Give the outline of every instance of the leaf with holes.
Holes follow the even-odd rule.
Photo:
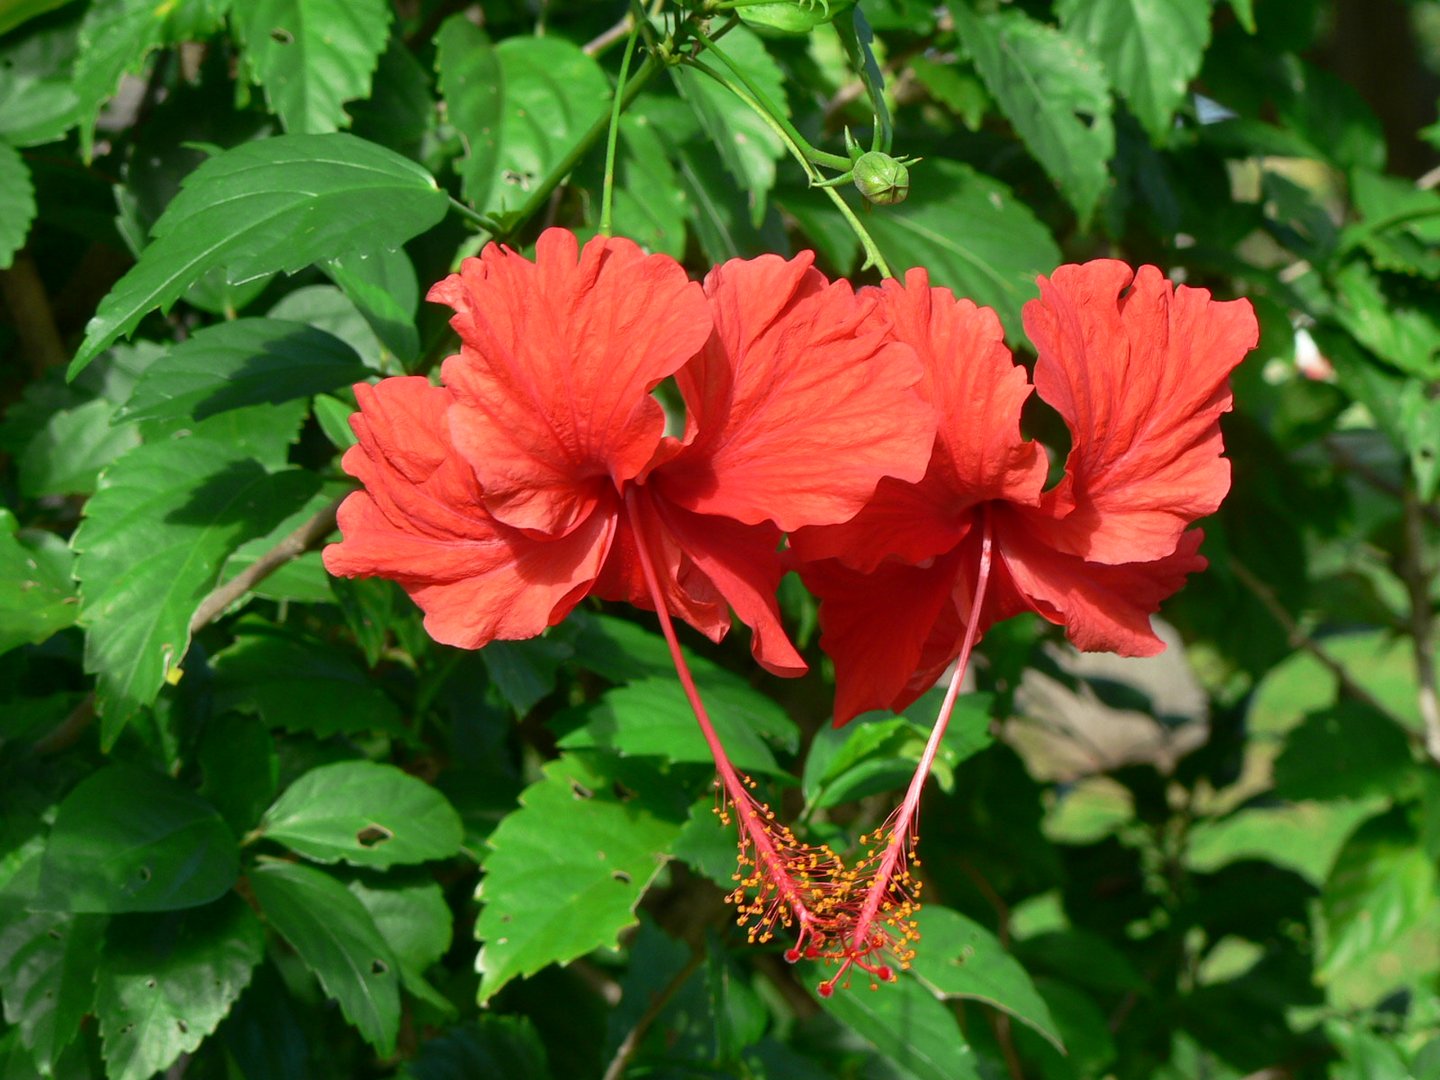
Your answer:
[[[248,984],[264,953],[264,932],[257,916],[238,895],[230,894],[216,904],[180,914],[120,917],[112,921],[96,972],[95,1009],[99,1021],[108,1076],[114,1080],[145,1080],[194,1050],[217,1028]]]
[[[1185,94],[1190,80],[1197,74],[1210,38],[1211,0],[1062,0],[1056,10],[1066,34],[1088,44],[1105,64],[1111,80],[1155,143],[1165,144],[1176,110]]]
[[[264,835],[315,861],[333,863],[342,860],[357,865],[381,868],[450,857],[458,853],[462,840],[462,826],[458,814],[438,790],[395,767],[363,761],[344,761],[313,768],[293,783],[267,811],[260,826]]]
[[[521,793],[519,809],[506,816],[488,839],[491,849],[478,895],[483,907],[474,931],[481,942],[479,1002],[484,1003],[515,977],[531,975],[551,963],[565,963],[598,948],[614,945],[620,932],[635,922],[634,907],[660,869],[687,816],[682,794],[668,781],[642,765],[598,755],[567,754],[544,766],[544,778]]]
[[[339,1004],[345,1016],[382,1057],[394,1052],[400,1017],[398,961],[361,901],[327,873],[303,865],[268,861],[256,867],[248,879],[267,921],[294,949],[319,979],[326,993]]]
[[[203,597],[213,588],[224,560],[242,542],[265,532],[311,494],[319,477],[296,469],[270,474],[251,458],[238,459],[235,447],[198,436],[142,445],[107,468],[72,540],[82,600],[80,622],[86,627],[85,666],[99,677],[96,703],[102,719],[101,743],[108,748],[138,710],[153,703],[167,677],[180,665],[190,642],[190,621]]]
[[[350,125],[344,102],[368,96],[377,61],[386,44],[392,6],[384,0],[252,0],[235,6],[231,17],[244,47],[242,55],[250,77],[264,88],[266,100],[289,133],[322,133]]]
[[[1015,10],[979,16],[966,1],[950,0],[948,6],[958,31],[988,89],[1031,152],[1076,211],[1083,223],[1088,222],[1109,181],[1107,163],[1116,150],[1110,91],[1102,65],[1078,41]]]
[[[1000,1009],[1034,1029],[1063,1053],[1065,1047],[1046,1003],[1021,965],[989,930],[967,917],[947,908],[927,904],[917,916],[922,942],[911,965],[911,974],[938,997],[977,1000]]]
[[[72,378],[118,337],[132,332],[142,316],[157,308],[164,310],[210,270],[223,266],[229,282],[236,285],[277,271],[294,272],[313,263],[357,251],[396,247],[434,225],[445,215],[449,199],[424,168],[383,147],[344,133],[313,135],[286,135],[245,143],[210,158],[184,179],[182,188],[153,227],[151,244],[103,301],[69,370]]]
[[[207,904],[231,889],[239,873],[239,852],[235,836],[216,809],[185,786],[164,775],[117,763],[108,765],[81,781],[61,803],[42,858],[37,910],[106,913],[171,911]]]
[[[91,1012],[94,995],[95,958],[99,954],[105,923],[104,917],[53,912],[21,913],[0,908],[0,993],[6,1021],[17,1028],[21,1042],[30,1051],[42,1074],[48,1075],[64,1049],[75,1040],[85,1015]]]

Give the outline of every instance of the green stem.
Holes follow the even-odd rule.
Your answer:
[[[451,209],[465,219],[479,227],[482,232],[493,232],[496,224],[491,220],[456,198],[450,195],[449,200]]]
[[[553,192],[584,156],[610,129],[610,116],[608,112],[593,123],[570,147],[564,156],[531,192],[525,202],[496,225],[493,231],[495,235],[508,239],[531,217],[542,208]],[[622,111],[663,65],[652,56],[648,58],[625,86],[622,93],[617,91]]]
[[[753,110],[782,140],[787,148],[800,164],[813,186],[817,186],[822,178],[806,151],[812,150],[790,125],[777,122],[777,118],[744,89],[696,57],[686,57],[685,63],[718,82]],[[895,276],[874,240],[840,194],[833,187],[822,187],[823,192],[835,205],[862,245],[866,258],[861,268],[875,267],[883,278],[891,278]],[[849,162],[845,159],[845,167],[849,168]]]
[[[849,158],[824,152],[813,147],[793,126],[784,114],[759,86],[706,35],[697,28],[694,32],[696,38],[725,65],[748,94],[750,106],[772,127],[780,131],[808,162],[846,172],[853,166]],[[717,73],[695,57],[690,57],[686,60],[713,77],[719,77]],[[718,79],[739,96],[745,96],[734,86],[722,78]]]
[[[630,36],[622,61],[613,99],[607,144],[602,193],[602,206],[599,231],[602,235],[610,236],[612,232],[614,177],[619,128],[625,89],[630,65],[640,33],[638,27]]]

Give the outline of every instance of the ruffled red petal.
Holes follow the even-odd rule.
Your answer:
[[[344,469],[366,485],[346,498],[338,514],[343,540],[324,549],[326,569],[340,576],[383,576],[397,581],[426,613],[425,628],[438,642],[475,649],[495,639],[525,639],[562,620],[590,587],[607,552],[615,522],[614,506],[594,512],[567,535],[553,540],[536,540],[495,521],[488,513],[471,470],[449,442],[445,419],[452,402],[450,392],[419,377],[403,377],[355,387],[361,410],[350,419],[359,441],[343,458]]]
[[[669,499],[691,510],[753,524],[770,521],[783,530],[847,520],[859,510],[884,475],[917,481],[925,472],[934,432],[934,415],[913,389],[922,372],[911,348],[895,342],[875,312],[878,297],[857,297],[846,281],[831,283],[810,266],[814,256],[808,251],[787,262],[774,255],[728,262],[712,271],[704,283],[716,330],[701,354],[676,375],[689,410],[688,446],[654,473]]]
[[[472,465],[490,512],[499,522],[536,533],[560,534],[578,526],[608,494],[643,471],[661,441],[664,413],[649,391],[701,350],[710,334],[711,318],[699,285],[688,280],[682,267],[668,256],[648,255],[627,239],[595,237],[580,251],[573,233],[551,228],[539,238],[535,263],[494,244],[430,290],[428,298],[456,308],[452,324],[462,340],[461,353],[446,360],[442,374],[458,405],[449,416],[454,446]]]
[[[1073,438],[1065,479],[1045,497],[1044,513],[1029,516],[1034,539],[1095,563],[1151,562],[1174,552],[1189,524],[1217,509],[1229,486],[1229,463],[1223,459],[1219,417],[1232,406],[1227,376],[1258,340],[1258,325],[1248,301],[1215,302],[1207,290],[1172,286],[1154,266],[1144,266],[1135,274],[1123,262],[1101,260],[1059,268],[1051,279],[1040,278],[1041,298],[1025,305],[1024,324],[1039,353],[1034,382],[1041,397],[1063,415]]]

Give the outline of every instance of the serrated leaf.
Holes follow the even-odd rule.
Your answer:
[[[0,509],[0,654],[24,644],[39,644],[75,621],[79,607],[71,572],[73,557],[64,542],[55,534],[38,532],[16,533],[17,523],[10,510]]]
[[[365,379],[370,374],[352,348],[329,333],[301,323],[269,318],[245,318],[206,327],[172,348],[163,360],[150,366],[140,378],[125,405],[116,413],[115,420],[149,420],[193,417],[198,420],[232,409],[264,403],[279,403],[327,391]]]
[[[604,749],[626,756],[654,756],[672,763],[711,763],[714,759],[691,707],[675,677],[634,679],[625,686],[608,691],[598,702],[566,715],[582,717],[580,725],[560,738],[557,744],[566,749]],[[758,733],[726,709],[711,708],[711,719],[736,768],[744,772],[763,774],[783,773]]]
[[[1007,186],[958,163],[929,158],[913,170],[911,196],[904,204],[870,215],[866,225],[898,275],[911,266],[927,267],[932,286],[945,286],[983,306],[994,307],[1000,315],[1011,343],[1023,341],[1020,311],[1025,301],[1038,295],[1036,276],[1054,271],[1062,256],[1048,230]]]
[[[0,270],[7,270],[11,266],[16,252],[23,246],[36,213],[34,191],[28,167],[17,149],[0,140]]]
[[[984,16],[975,13],[968,2],[952,0],[947,4],[958,31],[988,89],[1027,146],[1076,211],[1083,225],[1089,221],[1109,181],[1107,164],[1116,149],[1109,89],[1102,66],[1075,40],[1015,10]]]
[[[71,76],[77,49],[78,18],[36,28],[0,48],[0,140],[16,147],[37,145],[57,140],[76,123],[78,102]],[[0,34],[4,33],[5,15],[0,13]]]
[[[264,952],[264,933],[258,918],[238,895],[230,894],[215,905],[178,915],[123,917],[112,921],[96,972],[95,1008],[99,1021],[108,1076],[114,1080],[145,1080],[174,1063],[182,1054],[193,1052],[219,1025],[248,984]]]
[[[464,197],[474,206],[489,205],[491,192],[500,180],[497,166],[505,96],[504,76],[497,53],[485,32],[462,14],[455,14],[446,19],[436,36],[436,66],[439,76],[439,89],[448,121],[461,136],[466,152],[454,163]]]
[[[1398,940],[1433,911],[1436,897],[1436,869],[1422,848],[1402,809],[1397,809],[1364,823],[1342,848],[1321,893],[1321,905],[1326,935],[1324,958],[1315,975],[1322,983],[1333,983],[1354,968],[1361,967]]]
[[[36,909],[85,913],[110,913],[171,911],[208,904],[233,886],[239,872],[239,849],[234,835],[216,809],[183,784],[163,775],[119,763],[106,766],[80,782],[61,803],[43,855]]]
[[[768,194],[775,184],[777,160],[785,154],[784,142],[765,121],[731,91],[700,72],[688,67],[673,69],[674,78],[730,174],[748,198],[752,225],[758,226],[765,214]],[[755,33],[739,27],[727,34],[723,42],[724,53],[769,100],[770,105],[789,117],[784,75]],[[712,55],[706,55],[705,62],[727,77],[734,78],[728,67]]]
[[[439,884],[432,881],[378,888],[368,886],[360,881],[352,881],[348,888],[361,901],[399,962],[402,986],[411,994],[443,1012],[454,1013],[454,1006],[424,978],[425,971],[440,960],[451,944],[453,916]]]
[[[420,344],[415,319],[419,298],[419,287],[413,264],[403,249],[381,249],[362,251],[324,261],[322,268],[352,301],[381,341],[404,366],[411,363],[419,356]]]
[[[260,828],[265,836],[312,860],[328,863],[344,861],[357,865],[383,868],[451,857],[458,852],[464,835],[459,815],[437,789],[391,765],[360,761],[342,761],[314,768],[292,783],[264,815]]]
[[[1411,290],[1389,287],[1396,279],[1385,279],[1378,275],[1361,259],[1348,264],[1335,275],[1336,298],[1335,317],[1355,338],[1381,358],[1407,374],[1428,380],[1440,374],[1440,305],[1431,289]]]
[[[1155,143],[1165,143],[1177,107],[1183,99],[1190,80],[1198,73],[1210,36],[1210,0],[1063,0],[1056,9],[1065,33],[1088,44],[1106,65],[1110,80]]]
[[[919,1080],[982,1080],[975,1053],[965,1039],[951,1011],[918,980],[901,973],[897,982],[868,990],[869,974],[858,972],[859,986],[842,984],[828,999],[816,996],[824,1011],[850,1028],[858,1038],[875,1049],[901,1070],[901,1075]],[[831,974],[826,968],[812,964],[805,966],[805,981],[811,989]]]
[[[106,920],[100,916],[50,912],[22,914],[0,909],[6,917],[0,927],[0,997],[3,1001],[5,1021],[17,1028],[22,1044],[30,1051],[42,1074],[48,1075],[64,1049],[74,1041],[84,1016],[90,1012],[94,998],[95,957],[99,954]]]
[[[87,628],[85,669],[98,675],[97,704],[102,720],[102,745],[109,747],[135,711],[153,702],[168,675],[180,664],[189,645],[191,617],[215,581],[225,557],[242,541],[263,533],[312,492],[318,477],[295,469],[271,475],[252,460],[236,460],[232,447],[199,437],[148,444],[131,451],[106,471],[72,540],[82,600],[80,622]]]
[[[667,851],[685,820],[685,806],[667,782],[650,772],[597,756],[568,754],[544,766],[544,778],[521,793],[519,808],[505,817],[489,838],[490,850],[478,896],[483,906],[474,932],[482,943],[477,964],[481,977],[479,1000],[483,1004],[515,977],[528,976],[553,963],[565,963],[597,948],[615,944],[618,933],[635,922],[634,907],[665,861]]]
[[[156,308],[167,309],[189,286],[215,267],[225,267],[229,282],[240,283],[276,271],[294,272],[314,262],[355,251],[398,246],[442,219],[449,201],[425,169],[385,148],[345,133],[314,135],[287,135],[246,143],[212,157],[185,178],[182,189],[153,227],[153,242],[103,301],[69,370],[72,377],[120,335],[130,333],[143,315]]]
[[[1343,239],[1346,249],[1360,243],[1370,255],[1378,269],[1417,275],[1432,279],[1440,277],[1440,195],[1429,189],[1418,188],[1411,182],[1362,169],[1353,171],[1350,177],[1350,194],[1361,217],[1361,221],[1346,228]]]
[[[115,0],[115,2],[90,4],[81,27],[73,81],[77,102],[82,156],[89,160],[93,147],[95,121],[103,104],[113,95],[123,74],[140,70],[152,50],[162,44],[166,36],[166,11],[149,0]]]
[[[347,101],[368,96],[378,59],[386,44],[392,11],[386,0],[249,0],[236,6],[233,22],[244,45],[244,61],[251,78],[263,87],[268,104],[288,132],[309,134],[333,132],[350,124],[344,105]]]
[[[215,672],[217,703],[221,708],[241,708],[258,712],[269,726],[325,738],[339,734],[381,733],[403,739],[412,737],[403,724],[399,708],[342,649],[322,641],[268,630],[259,624],[242,624],[235,643],[216,655],[212,663]]]
[[[46,420],[43,427],[27,444],[19,459],[19,479],[21,491],[29,498],[51,495],[89,494],[95,492],[100,470],[140,443],[140,434],[133,425],[112,424],[116,406],[103,398],[96,398],[71,408],[57,411]]]
[[[490,137],[484,126],[492,105],[467,101],[461,120],[482,125],[478,130],[461,130],[466,139],[483,150],[462,174],[474,185],[465,195],[478,211],[505,224],[545,176],[566,157],[580,135],[606,114],[611,88],[597,62],[574,44],[557,36],[536,37],[519,36],[506,39],[495,48],[504,92],[492,157],[485,144]],[[470,78],[482,77],[486,66],[482,55],[477,71]],[[487,181],[480,173],[487,158],[490,163],[490,177]]]
[[[318,978],[326,993],[339,1004],[344,1015],[383,1058],[394,1052],[400,1017],[398,962],[359,899],[326,873],[304,865],[267,861],[256,867],[249,880],[267,922],[287,940]]]
[[[1026,971],[990,931],[962,914],[946,908],[926,904],[917,917],[922,937],[910,973],[939,997],[978,1000],[1002,1010],[1034,1029],[1063,1053],[1064,1048],[1061,1037],[1044,999],[1040,996]]]

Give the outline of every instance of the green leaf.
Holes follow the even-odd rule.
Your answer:
[[[454,1013],[454,1006],[425,979],[424,972],[439,961],[451,945],[453,917],[439,884],[433,881],[379,888],[372,888],[359,881],[351,881],[349,888],[367,910],[398,961],[402,986],[411,994],[443,1012]]]
[[[116,92],[122,74],[140,71],[151,52],[165,41],[168,10],[148,0],[113,0],[113,2],[91,4],[81,25],[73,81],[78,103],[82,156],[88,161],[92,153],[95,121],[103,104]]]
[[[1230,0],[1230,5],[1242,27],[1250,34],[1255,34],[1257,29],[1254,13],[1253,0]]]
[[[1109,183],[1107,163],[1116,149],[1109,89],[1102,66],[1075,40],[1014,10],[985,16],[976,14],[967,1],[951,0],[947,6],[986,86],[1031,152],[1076,211],[1083,227],[1089,220]]]
[[[557,741],[565,749],[606,749],[627,756],[655,756],[673,763],[711,763],[714,759],[683,690],[673,674],[668,678],[642,678],[605,693],[597,703],[567,715],[584,717],[580,725]],[[733,713],[707,702],[707,711],[736,768],[744,772],[770,774],[783,773],[759,734]]]
[[[343,103],[369,95],[372,75],[387,41],[392,8],[383,0],[249,0],[236,5],[231,18],[244,48],[244,64],[252,80],[263,86],[267,102],[288,133],[328,133],[350,124]]]
[[[48,1075],[64,1049],[76,1039],[83,1017],[90,1012],[95,995],[94,976],[106,920],[100,916],[45,912],[21,915],[1,908],[6,918],[0,926],[0,993],[6,1022],[17,1027],[22,1044],[30,1051],[42,1074]]]
[[[207,160],[191,173],[152,231],[153,239],[136,264],[104,299],[70,368],[72,377],[120,335],[130,333],[144,314],[156,308],[167,309],[189,286],[215,267],[225,267],[229,282],[240,283],[277,271],[295,272],[311,263],[357,251],[397,246],[434,225],[445,213],[449,202],[428,171],[387,149],[349,135],[339,133],[319,135],[285,135],[243,144]]]
[[[1011,343],[1024,341],[1020,313],[1024,302],[1038,295],[1036,276],[1054,271],[1062,256],[1048,230],[1004,184],[977,173],[967,166],[939,159],[928,159],[913,170],[911,195],[905,204],[871,215],[866,225],[898,274],[908,267],[927,267],[932,285],[946,287],[978,304],[998,310]]]
[[[633,623],[609,615],[583,615],[568,619],[566,629],[574,632],[575,664],[619,684],[644,681],[675,682],[674,668],[665,641],[657,634]],[[702,698],[716,723],[748,729],[790,753],[796,752],[799,744],[799,729],[780,705],[732,672],[707,659],[686,651],[682,652]],[[695,719],[685,706],[692,727]]]
[[[1303,723],[1289,733],[1284,750],[1274,764],[1276,795],[1289,800],[1320,799],[1358,799],[1373,795],[1390,795],[1399,790],[1414,768],[1407,737],[1393,722],[1368,707],[1346,700],[1332,708],[1308,715]]]
[[[1002,1010],[1034,1029],[1063,1053],[1062,1039],[1046,1005],[1025,970],[989,930],[956,911],[926,904],[917,917],[922,939],[911,965],[911,974],[939,997],[978,1000]]]
[[[75,786],[61,803],[42,859],[37,909],[86,913],[110,913],[171,911],[208,904],[232,887],[239,873],[239,853],[236,838],[214,807],[179,782],[162,775],[119,763],[105,766]]]
[[[295,781],[266,812],[260,826],[264,835],[317,862],[334,863],[342,860],[357,865],[382,868],[451,857],[459,851],[463,834],[459,815],[437,789],[393,766],[363,761],[342,761],[314,768]]]
[[[1362,220],[1346,228],[1341,242],[1347,249],[1358,243],[1369,253],[1378,269],[1421,276],[1432,280],[1440,276],[1440,194],[1430,189],[1417,188],[1412,182],[1357,168],[1351,173],[1349,191]]]
[[[565,963],[597,948],[614,945],[620,932],[635,922],[634,907],[661,868],[685,818],[685,807],[670,784],[646,770],[597,756],[568,754],[544,766],[544,778],[521,793],[519,809],[506,816],[491,835],[479,897],[483,905],[474,933],[482,943],[477,964],[482,977],[478,997],[482,1004],[517,976],[528,976],[553,963]]]
[[[230,894],[215,905],[177,915],[124,917],[112,921],[96,972],[95,1008],[99,1021],[108,1076],[114,1080],[145,1080],[195,1049],[216,1029],[248,984],[264,952],[264,933],[258,918],[238,895]]]
[[[1363,824],[1342,848],[1321,895],[1321,911],[1326,932],[1324,958],[1315,975],[1323,983],[1337,983],[1351,970],[1363,966],[1392,946],[1410,930],[1433,912],[1436,898],[1436,869],[1431,859],[1426,855],[1403,810],[1397,809]],[[1404,961],[1396,960],[1396,972],[1402,969]]]
[[[494,111],[491,102],[465,100],[462,115],[451,122],[480,123],[480,128],[460,130],[473,149],[474,159],[464,166],[462,177],[470,182],[465,195],[479,212],[509,224],[509,214],[519,208],[545,176],[565,158],[581,134],[606,113],[611,89],[597,62],[572,43],[558,36],[517,36],[503,41],[494,51],[499,64],[504,94],[492,150],[488,144],[491,137],[485,126]],[[483,54],[457,78],[483,78],[490,65]],[[480,173],[488,160],[490,172],[488,181]]]
[[[23,246],[36,212],[34,192],[28,167],[18,151],[7,143],[0,141],[0,271],[7,270],[12,264],[15,253]]]
[[[764,218],[768,194],[776,183],[776,161],[785,154],[785,143],[775,131],[731,91],[695,69],[682,67],[672,70],[678,85],[726,168],[748,199],[751,223],[757,227]],[[789,117],[784,75],[755,33],[739,27],[725,36],[722,46],[724,52],[768,98],[772,106]],[[721,74],[733,79],[730,69],[711,54],[704,61]]]
[[[454,163],[464,198],[474,206],[488,205],[500,176],[498,167],[506,88],[499,57],[485,32],[461,13],[445,19],[435,39],[439,89],[448,121],[460,135],[466,152]]]
[[[1089,45],[1105,64],[1111,81],[1155,143],[1166,143],[1175,111],[1183,98],[1190,81],[1198,73],[1210,36],[1210,0],[1062,0],[1056,10],[1066,34]]]
[[[77,121],[77,97],[70,76],[76,59],[78,18],[38,27],[0,47],[0,140],[16,147],[39,145],[60,139]],[[4,34],[5,14],[0,14],[0,34]]]
[[[71,0],[10,0],[0,11],[0,34],[6,34],[11,30],[47,12],[62,6]]]
[[[275,741],[265,726],[252,717],[229,713],[216,717],[207,723],[197,756],[204,778],[199,793],[214,805],[239,836],[248,833],[259,821],[266,807],[273,801],[278,784],[279,762]]]
[[[90,494],[96,490],[100,470],[140,443],[140,435],[133,425],[111,426],[117,407],[103,398],[96,398],[72,408],[56,411],[20,454],[19,469],[21,490],[30,498],[48,495]]]
[[[559,671],[574,654],[573,648],[566,643],[547,636],[523,641],[492,641],[479,654],[490,677],[506,701],[520,718],[526,715],[534,705],[555,690]]]
[[[292,946],[318,978],[326,993],[339,1004],[343,1013],[383,1058],[394,1052],[400,1018],[398,962],[360,899],[323,871],[299,864],[266,861],[255,868],[249,880],[266,920]]]
[[[46,532],[17,532],[17,522],[10,510],[0,509],[0,654],[24,644],[39,644],[75,622],[79,608],[71,573],[73,557],[61,538]]]
[[[232,447],[197,436],[145,445],[124,456],[106,471],[72,540],[82,600],[81,623],[87,628],[85,670],[98,674],[97,704],[102,720],[102,745],[109,747],[135,712],[152,702],[188,650],[191,617],[215,582],[225,557],[241,542],[264,532],[313,490],[317,477],[296,469],[270,475],[252,460],[236,461]]]
[[[325,261],[321,266],[353,302],[382,342],[403,364],[411,364],[419,356],[420,344],[415,318],[419,299],[419,288],[413,264],[403,249],[382,249],[363,251]]]
[[[217,703],[223,708],[242,708],[257,711],[269,726],[325,738],[339,734],[381,733],[402,739],[411,738],[397,705],[342,649],[321,641],[271,630],[261,624],[245,622],[238,630],[235,643],[216,655],[213,661],[216,680]]]
[[[1344,266],[1335,276],[1337,304],[1334,313],[1341,325],[1368,349],[1406,374],[1429,380],[1440,375],[1440,304],[1429,287],[1413,291],[1404,288],[1402,283],[1379,276],[1361,259]]]
[[[869,974],[857,972],[858,985],[841,984],[829,998],[817,997],[824,1011],[850,1028],[858,1039],[871,1046],[901,1070],[901,1075],[916,1080],[981,1080],[976,1056],[961,1031],[952,1012],[923,983],[902,973],[897,982],[868,990]],[[812,987],[829,976],[828,969],[813,964],[805,966],[806,980]]]
[[[150,366],[138,381],[128,401],[116,414],[115,420],[147,420],[192,417],[198,420],[231,409],[263,403],[279,403],[324,392],[365,379],[370,374],[352,348],[326,332],[306,324],[269,318],[246,318],[206,327],[172,348],[163,360]]]

